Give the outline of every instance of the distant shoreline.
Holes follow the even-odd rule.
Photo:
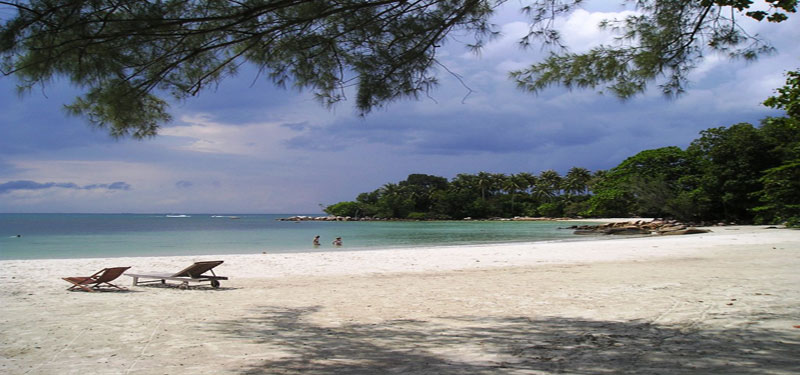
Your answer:
[[[500,217],[474,219],[470,217],[459,219],[413,219],[391,218],[363,217],[337,216],[329,215],[325,216],[303,215],[292,216],[274,219],[278,221],[379,221],[398,221],[402,222],[406,221],[417,222],[451,222],[474,221],[564,221],[587,222],[601,222],[605,223],[610,222],[635,221],[645,221],[654,220],[651,218],[574,218],[562,217],[558,218],[546,217],[526,217],[498,218]]]

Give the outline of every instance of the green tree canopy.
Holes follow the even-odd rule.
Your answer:
[[[641,151],[610,170],[592,173],[585,168],[573,167],[562,177],[556,170],[543,170],[537,177],[528,172],[507,175],[494,173],[458,174],[450,181],[442,177],[414,173],[398,183],[388,183],[373,192],[359,194],[355,202],[343,202],[327,207],[326,212],[352,216],[406,219],[448,219],[529,216],[550,216],[618,217],[623,216],[668,217],[692,222],[783,223],[800,226],[800,122],[790,117],[771,117],[763,120],[759,127],[744,123],[704,130],[685,150],[674,146]]]
[[[601,28],[617,32],[616,44],[597,46],[584,53],[571,53],[565,50],[553,53],[546,60],[510,73],[521,89],[538,92],[549,86],[556,84],[571,88],[602,88],[621,98],[628,98],[645,90],[649,82],[658,81],[660,90],[667,96],[681,95],[685,88],[688,74],[707,51],[721,53],[733,58],[753,59],[774,50],[769,44],[743,29],[736,18],[742,16],[761,21],[782,22],[788,19],[787,13],[796,13],[797,0],[766,0],[758,2],[751,0],[634,0],[623,2],[636,5],[636,13],[621,19],[603,20]],[[548,20],[559,14],[570,12],[582,4],[584,0],[540,0],[526,9],[533,14],[534,24],[530,37],[542,37],[545,43],[560,45],[559,33],[550,29]],[[751,10],[760,7],[768,10]]]
[[[191,96],[233,74],[244,64],[254,64],[279,86],[289,84],[314,91],[320,100],[329,104],[343,99],[346,86],[357,86],[356,106],[364,112],[400,97],[418,95],[436,82],[430,71],[436,62],[436,52],[453,29],[475,33],[478,44],[489,31],[487,20],[495,5],[493,1],[426,0],[420,1],[390,0],[371,1],[353,0],[284,0],[122,1],[31,0],[15,2],[0,2],[3,6],[17,8],[17,16],[5,22],[0,33],[0,55],[3,59],[3,72],[16,74],[24,87],[47,82],[55,76],[64,76],[88,92],[69,107],[71,112],[86,115],[94,125],[110,127],[113,135],[153,136],[159,124],[169,119],[165,103],[159,96],[167,92],[179,100]]]
[[[784,222],[795,227],[800,226],[800,159],[785,163],[779,167],[768,169],[760,180],[763,184],[764,188],[753,195],[759,198],[761,204],[753,209],[756,214],[757,221],[769,223],[772,222]]]
[[[656,149],[646,150],[626,159],[617,166],[608,171],[594,189],[595,194],[590,198],[590,210],[588,214],[596,216],[640,215],[649,216],[676,216],[676,212],[670,209],[670,201],[679,194],[679,178],[689,174],[690,170],[686,152],[677,147],[672,146]]]
[[[589,182],[591,179],[591,173],[588,169],[577,167],[572,167],[564,177],[562,189],[569,194],[583,194],[587,191]]]
[[[751,195],[759,199],[761,205],[753,209],[756,215],[756,222],[784,222],[795,227],[800,226],[800,71],[787,72],[786,84],[776,90],[777,94],[767,99],[764,104],[773,108],[785,110],[788,117],[776,118],[767,118],[762,123],[761,132],[765,140],[771,147],[769,157],[783,161],[782,165],[764,171],[760,181],[764,185],[762,190]]]
[[[776,89],[777,95],[771,97],[764,101],[764,105],[774,108],[786,111],[787,116],[796,120],[800,121],[800,70],[792,71],[786,73],[787,76],[786,83],[783,87]]]
[[[360,203],[349,201],[344,202],[340,202],[326,207],[323,211],[331,215],[347,217],[348,216],[352,217],[356,217],[363,216],[363,211]]]
[[[701,137],[693,141],[687,150],[691,158],[697,161],[703,171],[698,186],[713,204],[704,216],[720,219],[724,218],[738,222],[748,222],[752,220],[752,214],[749,210],[756,205],[757,199],[749,194],[762,189],[760,179],[764,170],[779,165],[780,161],[770,155],[769,151],[773,146],[766,142],[760,130],[748,123],[740,123],[727,127],[710,128],[701,132]]]
[[[0,32],[0,53],[3,75],[16,75],[23,90],[64,76],[86,92],[67,108],[70,113],[84,116],[94,125],[108,128],[113,136],[149,137],[156,134],[160,125],[170,120],[166,96],[182,101],[234,74],[245,64],[254,65],[277,85],[291,85],[314,91],[319,100],[329,105],[344,99],[347,87],[356,86],[355,106],[363,113],[402,97],[416,97],[436,84],[437,50],[454,35],[473,35],[469,46],[478,50],[494,33],[488,19],[505,0],[201,0],[123,1],[101,0],[24,0],[0,2],[3,14],[15,13],[4,20]],[[636,16],[604,22],[605,27],[621,31],[619,47],[600,46],[580,56],[560,50],[543,62],[512,74],[522,88],[537,91],[551,84],[589,88],[608,84],[611,91],[624,98],[642,91],[648,82],[665,76],[664,93],[680,93],[686,80],[686,74],[708,49],[751,59],[772,49],[740,29],[735,16],[740,14],[754,19],[781,22],[796,9],[796,0],[694,0],[628,0],[637,10]],[[531,17],[531,33],[521,41],[524,46],[538,40],[546,44],[559,44],[558,33],[550,28],[553,20],[574,10],[583,0],[534,0],[521,2]],[[768,10],[750,10],[756,5]]]

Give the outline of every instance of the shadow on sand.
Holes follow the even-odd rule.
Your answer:
[[[253,314],[253,318],[219,322],[216,329],[228,336],[266,346],[285,354],[281,357],[239,370],[241,374],[453,374],[533,374],[556,373],[587,374],[610,373],[665,374],[800,374],[800,334],[790,326],[784,331],[744,329],[706,331],[638,322],[593,321],[561,318],[490,317],[472,316],[439,317],[429,320],[395,320],[374,324],[356,324],[327,327],[307,323],[319,307],[296,309],[265,307]]]

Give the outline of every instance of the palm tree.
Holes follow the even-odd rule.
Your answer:
[[[567,173],[564,178],[562,187],[567,194],[572,194],[579,195],[577,194],[585,195],[588,189],[588,184],[592,177],[591,173],[588,169],[577,167],[572,167]]]
[[[381,194],[382,196],[391,197],[398,195],[400,192],[400,187],[398,184],[392,183],[387,183],[382,186],[381,190]]]
[[[522,186],[524,186],[523,191],[529,193],[535,187],[538,182],[538,178],[534,175],[530,173],[526,172],[522,172],[515,175],[519,180]]]
[[[511,213],[513,216],[514,208],[515,194],[519,191],[523,190],[527,188],[527,181],[521,178],[517,175],[512,175],[505,177],[502,183],[502,187],[507,193],[511,195]]]
[[[466,191],[473,192],[477,190],[477,178],[475,175],[467,174],[457,174],[451,181],[451,186],[457,191]]]
[[[477,179],[476,181],[477,185],[480,189],[481,193],[481,199],[485,202],[486,194],[487,190],[491,190],[494,183],[494,175],[486,172],[479,172],[477,175]]]
[[[538,177],[538,182],[537,187],[539,191],[539,194],[545,197],[550,200],[559,194],[561,190],[562,178],[559,173],[551,169],[549,170],[542,171]]]

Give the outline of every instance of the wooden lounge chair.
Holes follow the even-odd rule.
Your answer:
[[[214,288],[218,288],[220,284],[219,280],[228,280],[228,277],[218,276],[214,273],[213,268],[223,263],[223,261],[203,261],[196,262],[190,266],[174,274],[161,274],[157,273],[149,274],[132,274],[128,273],[124,274],[133,278],[133,286],[153,283],[168,284],[167,281],[175,281],[179,282],[178,287],[182,289],[188,288],[190,283],[202,283],[207,282]],[[209,271],[211,275],[204,274]],[[141,281],[138,279],[145,279],[147,280]]]
[[[103,287],[109,287],[121,290],[127,290],[126,288],[120,287],[110,283],[121,275],[131,267],[115,267],[113,268],[105,268],[90,276],[86,277],[67,277],[62,279],[73,284],[73,285],[66,290],[75,290],[79,288],[89,292],[93,292],[99,290]]]

